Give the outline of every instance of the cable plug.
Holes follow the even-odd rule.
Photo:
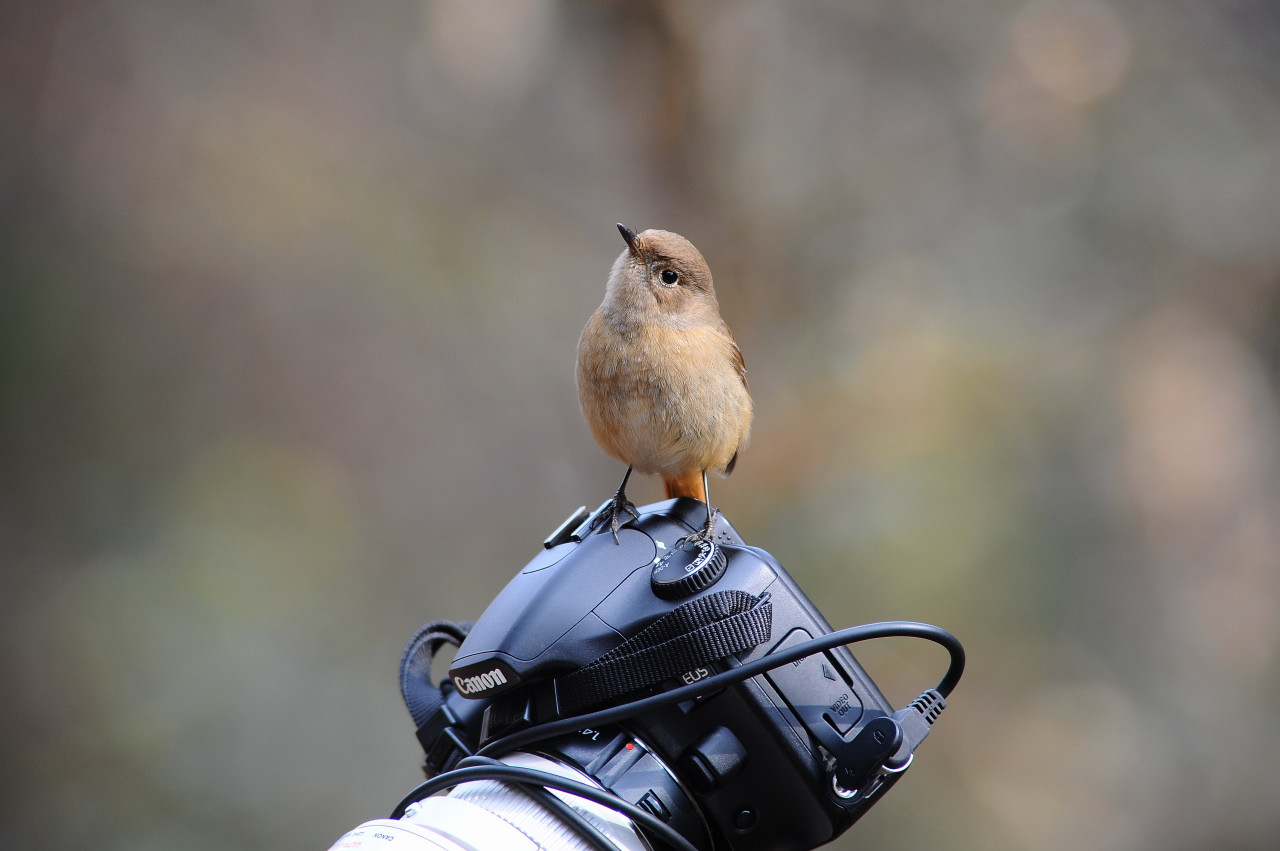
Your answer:
[[[892,716],[902,731],[901,743],[895,752],[885,763],[885,767],[890,770],[902,769],[910,762],[913,752],[927,736],[933,724],[947,705],[945,700],[937,690],[931,689],[925,692],[908,706],[896,712]]]

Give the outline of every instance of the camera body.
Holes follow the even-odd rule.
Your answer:
[[[780,564],[764,550],[748,546],[724,517],[719,519],[714,543],[689,540],[705,524],[707,507],[694,499],[678,498],[646,506],[614,536],[599,516],[580,509],[547,539],[542,550],[513,578],[471,628],[455,655],[436,722],[419,727],[430,773],[449,770],[464,755],[521,729],[699,681],[831,632],[831,626]],[[908,765],[910,753],[897,769],[860,776],[849,767],[870,747],[867,765],[879,770],[898,744],[895,725],[884,723],[895,711],[851,653],[843,646],[818,652],[684,702],[637,714],[605,729],[581,730],[523,748],[582,771],[603,787],[669,822],[692,842],[705,849],[810,849],[838,837],[877,801]],[[741,604],[727,645],[718,620],[701,630],[712,637],[688,641],[676,627],[626,658],[615,658],[634,638],[659,623],[677,620],[703,603],[723,605]],[[604,676],[583,686],[582,671],[604,669]],[[639,667],[649,671],[648,679],[628,680]]]

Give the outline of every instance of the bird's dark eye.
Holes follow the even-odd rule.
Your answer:
[[[673,285],[677,283],[679,279],[679,274],[675,271],[671,269],[664,269],[660,275],[662,282],[667,285]]]

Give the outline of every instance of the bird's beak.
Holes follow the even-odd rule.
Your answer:
[[[635,257],[643,262],[645,258],[638,242],[638,236],[632,229],[618,222],[617,227],[627,244],[631,252]]]

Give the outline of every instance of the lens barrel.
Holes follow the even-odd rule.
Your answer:
[[[329,851],[390,851],[589,851],[594,847],[573,824],[515,783],[495,780],[473,780],[409,805],[403,818],[371,820],[346,833]],[[602,731],[586,730],[548,742],[547,755],[519,752],[502,757],[500,763],[549,775],[603,789],[649,812],[681,831],[706,837],[707,828],[671,772],[641,743],[618,730]],[[548,788],[548,792],[556,796],[622,851],[647,851],[651,847],[641,838],[633,822],[621,812],[572,794]]]

